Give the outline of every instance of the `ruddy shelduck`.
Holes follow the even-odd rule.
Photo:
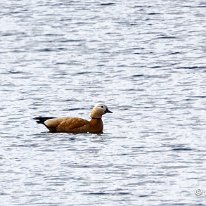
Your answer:
[[[108,108],[106,105],[99,103],[92,109],[90,116],[91,117],[90,121],[81,118],[75,117],[61,117],[57,118],[53,117],[37,117],[33,118],[35,119],[37,123],[42,124],[46,126],[50,132],[69,133],[102,133],[103,131],[103,125],[102,116],[107,113],[112,113]]]

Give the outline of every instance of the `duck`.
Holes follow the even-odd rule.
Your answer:
[[[90,114],[90,120],[86,120],[78,117],[43,117],[41,116],[32,118],[39,124],[43,124],[51,133],[93,133],[98,134],[103,133],[103,125],[102,116],[107,113],[112,113],[105,104],[101,103],[97,103],[93,108]]]

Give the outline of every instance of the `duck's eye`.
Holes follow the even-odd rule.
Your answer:
[[[101,108],[104,108],[102,105]]]

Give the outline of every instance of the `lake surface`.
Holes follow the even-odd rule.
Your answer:
[[[206,205],[206,74],[206,1],[159,0],[97,1],[31,0],[9,1],[1,0],[0,5],[0,143],[0,205],[43,206],[83,206],[99,205],[104,206],[153,205],[157,206],[186,205]],[[76,116],[88,119],[91,107],[98,102],[105,102],[113,114],[104,115],[104,135],[86,134],[50,134],[43,125],[37,125],[32,118],[36,116]]]

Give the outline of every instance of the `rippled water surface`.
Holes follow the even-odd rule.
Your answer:
[[[93,0],[83,1],[47,0],[18,0],[1,0],[0,5],[0,127],[0,199],[1,205],[75,206],[90,205],[159,205],[206,205],[206,144],[205,139],[206,127],[206,1],[161,0],[153,1],[146,0],[110,1]],[[104,135],[86,134],[50,134],[43,125],[38,125],[31,119],[35,116],[77,116],[89,119],[90,108],[97,102],[105,102],[113,112],[104,116]]]

